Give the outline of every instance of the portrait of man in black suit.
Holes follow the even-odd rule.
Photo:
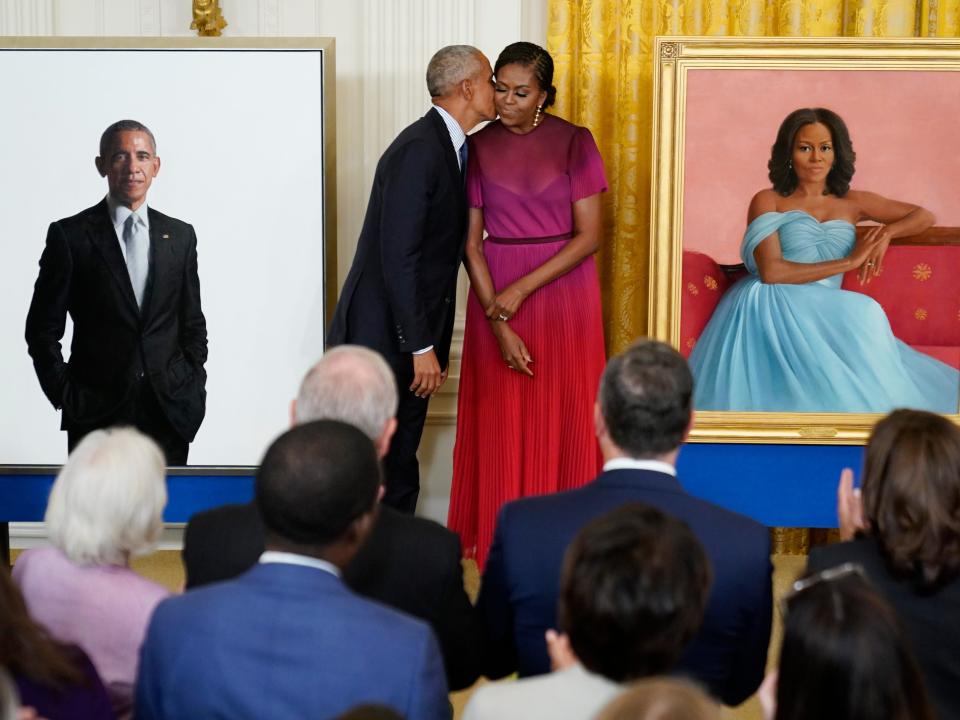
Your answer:
[[[169,465],[186,465],[189,443],[194,439],[205,414],[207,341],[206,323],[201,307],[196,235],[190,225],[146,206],[148,190],[161,167],[153,134],[145,125],[133,120],[122,120],[109,126],[101,137],[100,152],[95,161],[99,174],[107,179],[108,194],[99,204],[50,225],[26,322],[26,342],[43,391],[54,407],[61,410],[61,429],[67,431],[70,450],[91,430],[118,424],[133,425],[154,438],[163,449]],[[64,360],[61,345],[68,313],[74,325],[69,361]]]
[[[396,377],[400,393],[397,431],[385,460],[386,488],[384,503],[410,514],[415,511],[419,490],[419,469],[416,455],[426,415],[428,399],[445,381],[453,328],[457,278],[464,251],[467,213],[464,177],[466,170],[466,133],[482,121],[494,119],[492,70],[488,59],[475,47],[459,45],[442,48],[432,57],[427,70],[427,84],[434,106],[421,118],[402,131],[382,155],[377,166],[367,210],[352,266],[346,278],[327,338],[328,346],[350,343],[370,347],[386,357]]]

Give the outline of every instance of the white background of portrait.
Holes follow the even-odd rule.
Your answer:
[[[191,465],[257,465],[265,447],[288,423],[288,407],[306,367],[322,354],[324,308],[322,52],[247,51],[7,50],[0,53],[0,87],[5,105],[0,120],[0,238],[0,331],[4,340],[0,371],[4,389],[0,406],[0,462],[7,464],[60,464],[66,457],[65,434],[59,431],[59,415],[42,394],[23,340],[24,322],[49,222],[92,206],[106,194],[106,183],[93,166],[101,132],[114,120],[133,117],[149,126],[157,138],[161,167],[146,200],[151,207],[193,224],[197,234],[201,295],[209,336],[207,415],[190,450]],[[65,356],[69,355],[69,331],[63,342]]]
[[[546,46],[547,0],[264,0],[222,0],[227,37],[336,37],[337,192],[337,280],[342,284],[353,257],[377,159],[398,132],[426,111],[429,101],[425,90],[424,71],[431,54],[447,43],[470,43],[483,50],[493,62],[499,50],[515,40],[529,40]],[[0,36],[196,37],[191,27],[191,4],[183,0],[0,0]],[[418,513],[445,523],[449,504],[459,371],[467,282],[462,272],[448,380],[432,400],[420,448],[421,490]],[[0,352],[25,352],[21,331],[14,338],[3,338]]]

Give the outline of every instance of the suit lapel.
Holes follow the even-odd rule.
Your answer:
[[[132,285],[126,265],[115,230],[111,221],[106,201],[104,200],[93,208],[90,214],[88,231],[93,245],[108,269],[126,303],[135,316],[140,315]]]
[[[458,206],[461,210],[465,209],[466,201],[463,179],[460,170],[457,152],[453,147],[449,132],[443,119],[437,110],[432,108],[426,116],[430,121],[434,131],[444,150],[444,157],[453,187],[458,188],[457,196],[459,202]]]
[[[148,317],[153,306],[154,298],[161,296],[162,283],[167,281],[172,266],[171,257],[173,248],[168,228],[161,215],[148,207],[150,244],[149,255],[149,269],[141,313],[144,318]]]

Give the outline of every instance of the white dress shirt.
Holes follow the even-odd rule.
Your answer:
[[[264,564],[272,563],[297,565],[321,570],[329,573],[340,578],[340,570],[336,566],[329,562],[318,558],[293,553],[277,551],[264,551],[259,558],[259,563]]]
[[[627,469],[634,470],[644,470],[663,473],[676,477],[677,474],[674,466],[666,462],[652,459],[639,459],[627,457],[620,457],[610,459],[604,463],[603,468],[604,472],[615,470]]]

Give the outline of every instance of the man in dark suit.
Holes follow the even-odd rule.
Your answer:
[[[522,677],[550,671],[543,635],[557,624],[556,612],[561,564],[564,550],[580,528],[594,518],[627,502],[641,501],[686,522],[705,549],[712,565],[714,578],[702,627],[682,657],[677,670],[692,675],[728,706],[739,704],[755,691],[763,679],[771,622],[771,572],[768,531],[759,523],[686,494],[676,477],[674,463],[691,424],[692,377],[685,360],[667,344],[643,339],[609,361],[602,378],[595,411],[596,432],[605,461],[603,474],[584,488],[553,495],[519,500],[505,505],[500,514],[482,582],[478,606],[485,633],[484,674],[496,679],[517,670]]]
[[[400,395],[397,431],[384,465],[387,480],[384,503],[411,514],[415,511],[419,490],[419,470],[416,455],[427,411],[428,399],[445,381],[453,325],[457,277],[464,250],[467,211],[465,194],[466,150],[465,133],[482,121],[495,118],[491,65],[484,55],[471,46],[448,46],[435,53],[427,68],[427,84],[434,106],[425,116],[402,131],[380,158],[353,264],[344,284],[327,338],[328,345],[355,343],[375,349],[387,359],[397,379]]]
[[[480,625],[463,585],[459,537],[433,521],[408,515],[383,505],[367,542],[344,570],[344,581],[356,592],[427,621],[434,629],[443,654],[449,688],[456,690],[471,686],[479,675]],[[291,411],[293,423],[324,419],[340,420],[360,429],[373,441],[381,458],[387,452],[396,424],[397,390],[391,370],[381,357],[367,348],[345,345],[329,350],[305,377]],[[183,556],[188,590],[239,575],[254,565],[264,549],[264,528],[254,504],[224,506],[193,515],[184,534]]]
[[[441,658],[434,635],[427,624],[352,593],[339,577],[374,525],[380,486],[380,467],[373,443],[359,429],[334,421],[325,420],[299,425],[278,438],[267,451],[256,476],[255,501],[266,528],[267,545],[256,566],[239,577],[170,598],[156,607],[143,645],[135,695],[135,717],[141,720],[171,718],[332,718],[363,702],[386,705],[410,720],[435,720],[446,717],[449,708]]]
[[[91,430],[117,424],[132,424],[161,444],[169,465],[186,465],[189,442],[195,437],[204,416],[207,345],[206,323],[201,308],[195,232],[190,225],[146,207],[147,192],[160,167],[154,138],[148,127],[130,119],[110,125],[102,135],[96,167],[108,183],[108,196],[95,206],[50,225],[26,324],[26,341],[43,391],[54,407],[62,410],[61,429],[67,430],[70,451]],[[69,363],[64,361],[60,345],[68,312],[74,322]]]

